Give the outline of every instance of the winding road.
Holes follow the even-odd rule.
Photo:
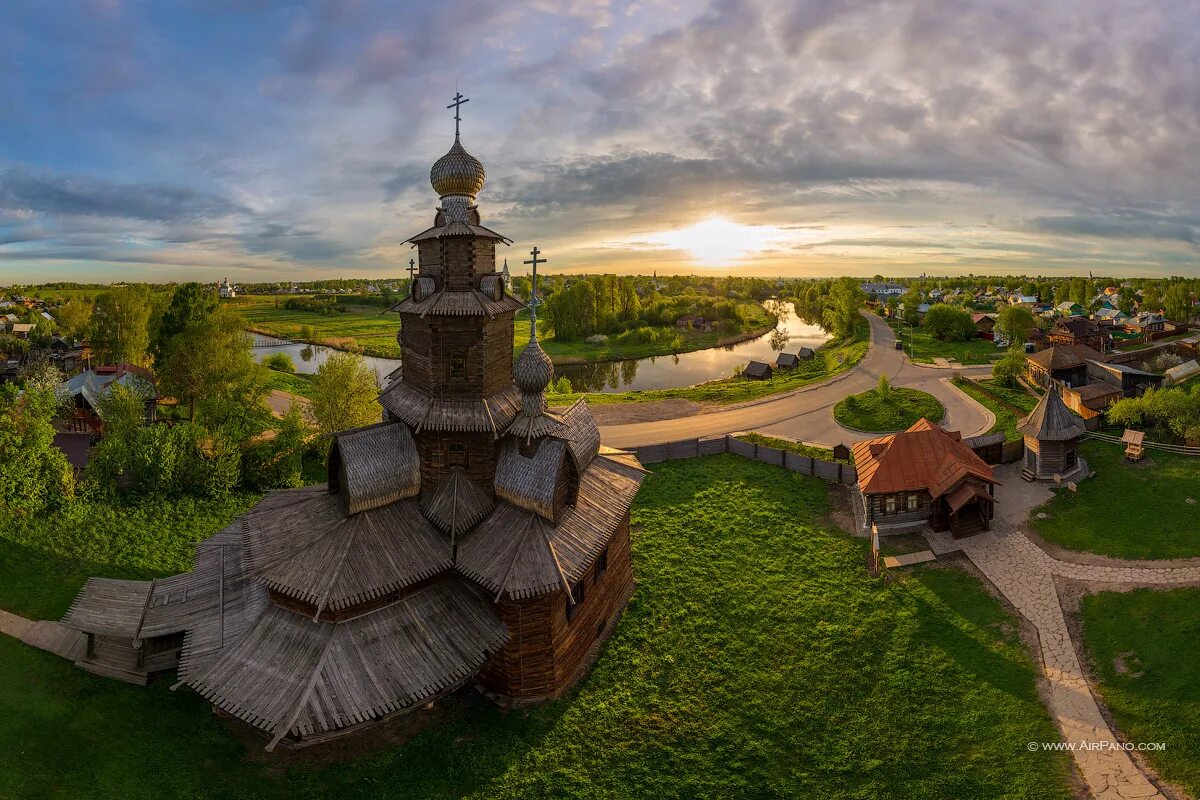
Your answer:
[[[883,320],[874,314],[864,313],[871,326],[871,348],[859,364],[828,381],[725,410],[672,419],[600,427],[602,441],[611,447],[631,448],[667,442],[753,430],[826,446],[863,439],[864,434],[840,427],[833,419],[833,406],[846,395],[860,392],[876,387],[880,374],[887,374],[893,386],[919,389],[937,397],[947,411],[940,425],[951,430],[960,430],[965,438],[983,433],[995,422],[989,411],[949,383],[953,370],[918,365],[908,361],[903,352],[894,349],[895,335]],[[990,374],[991,366],[959,368],[960,374],[976,377]]]

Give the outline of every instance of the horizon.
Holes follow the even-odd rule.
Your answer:
[[[462,89],[462,142],[489,172],[479,203],[484,223],[512,238],[514,255],[537,243],[549,257],[547,274],[615,273],[780,278],[1030,276],[1195,277],[1200,243],[1200,100],[1200,40],[1184,34],[1200,25],[1200,9],[1179,0],[1131,10],[1120,2],[982,3],[951,13],[935,0],[880,5],[782,2],[503,7],[475,2],[394,6],[373,0],[160,7],[96,0],[68,16],[34,2],[15,2],[0,38],[0,283],[234,281],[240,283],[405,277],[409,237],[428,226],[437,203],[427,172],[453,141],[452,94]]]

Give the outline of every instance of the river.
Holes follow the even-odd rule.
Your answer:
[[[805,322],[798,317],[792,304],[786,303],[778,325],[773,331],[756,338],[726,347],[711,348],[682,354],[613,362],[555,366],[555,376],[567,376],[576,391],[609,392],[684,387],[731,376],[736,368],[752,360],[773,363],[780,351],[794,352],[803,346],[815,349],[831,338],[820,326]],[[291,357],[299,373],[312,374],[335,350],[322,346],[288,342],[260,334],[254,334],[256,360],[260,360],[273,353],[283,352]],[[400,366],[401,360],[366,356],[364,360],[374,369],[382,386],[387,375]],[[310,350],[309,359],[304,358],[305,349]]]

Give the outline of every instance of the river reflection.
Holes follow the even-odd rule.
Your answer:
[[[555,375],[567,377],[576,391],[610,392],[682,387],[731,376],[736,368],[754,359],[772,364],[780,351],[796,352],[800,347],[817,348],[831,337],[818,325],[802,320],[796,313],[793,303],[777,303],[780,310],[780,321],[774,330],[755,339],[725,347],[625,361],[555,366]],[[290,355],[300,374],[313,374],[335,350],[323,346],[291,343],[269,336],[254,334],[255,356],[258,361],[273,353],[282,352]],[[401,360],[366,356],[363,360],[374,369],[382,387],[386,377],[400,366]]]
[[[736,368],[754,359],[772,364],[780,351],[796,352],[800,347],[816,348],[831,338],[819,325],[801,320],[792,303],[777,303],[781,311],[779,323],[774,330],[755,339],[726,347],[619,362],[578,364],[555,366],[556,376],[566,376],[576,391],[608,392],[683,387],[731,376]]]

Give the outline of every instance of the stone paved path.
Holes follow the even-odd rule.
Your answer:
[[[948,533],[926,534],[936,553],[961,550],[1038,631],[1043,669],[1051,688],[1050,710],[1061,729],[1063,742],[1088,744],[1105,749],[1075,750],[1072,755],[1096,800],[1120,800],[1124,798],[1164,798],[1154,784],[1140,771],[1128,753],[1117,748],[1117,740],[1104,719],[1078,659],[1054,583],[1055,576],[1112,584],[1114,591],[1149,584],[1164,586],[1200,585],[1200,567],[1090,566],[1059,561],[1047,554],[1008,521],[998,521],[993,531],[955,542]]]

